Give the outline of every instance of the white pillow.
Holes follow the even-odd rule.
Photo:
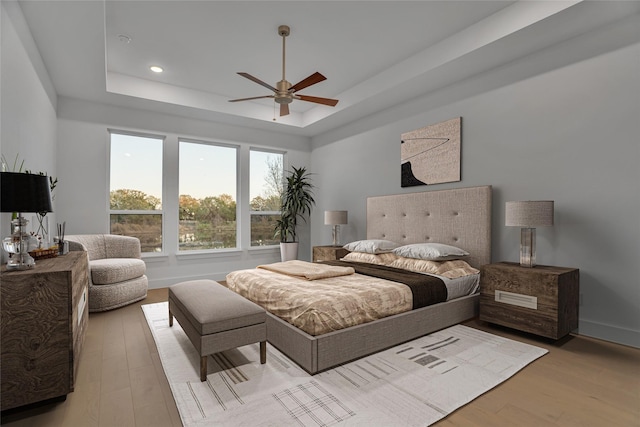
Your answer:
[[[370,240],[365,240],[355,241],[342,246],[346,249],[352,252],[362,252],[374,254],[391,252],[400,245],[394,242],[386,240],[376,239],[372,239]]]
[[[393,253],[399,256],[409,258],[438,261],[457,259],[469,255],[469,253],[459,248],[453,246],[437,243],[421,243],[417,244],[412,244],[399,247],[393,250]]]

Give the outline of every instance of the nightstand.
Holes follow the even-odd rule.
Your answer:
[[[559,339],[578,327],[579,285],[579,269],[539,265],[532,268],[522,267],[517,263],[501,262],[499,263],[486,265],[481,268],[480,290],[480,320],[505,326],[553,339]]]
[[[339,260],[350,252],[341,246],[313,246],[313,254],[312,261],[315,262],[322,261]]]

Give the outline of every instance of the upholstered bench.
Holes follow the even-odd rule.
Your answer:
[[[175,284],[169,288],[169,325],[173,326],[174,316],[188,337],[199,353],[200,357],[200,381],[206,381],[207,373],[207,361],[208,355],[250,344],[260,342],[260,360],[262,364],[266,363],[266,314],[263,308],[246,299],[213,280],[195,280]]]

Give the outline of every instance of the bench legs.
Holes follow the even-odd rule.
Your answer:
[[[206,381],[207,373],[207,361],[208,355],[204,355],[206,356],[201,356],[200,363],[200,378],[201,382],[202,382]]]
[[[207,361],[208,355],[204,355],[206,356],[201,356],[200,361],[200,379],[202,382],[206,381],[207,373]],[[267,354],[266,347],[267,341],[260,341],[260,363],[265,365],[266,361],[266,356]],[[169,317],[169,326],[172,327],[174,322],[174,317],[170,309],[168,313]]]
[[[206,381],[207,375],[207,360],[209,355],[204,355],[206,356],[201,356],[200,361],[200,378],[201,382]],[[263,340],[260,344],[260,363],[265,365],[266,361],[266,346],[267,342]]]

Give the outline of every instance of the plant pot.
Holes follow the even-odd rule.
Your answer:
[[[297,260],[298,256],[298,248],[299,242],[281,242],[280,245],[281,257],[281,261]]]

